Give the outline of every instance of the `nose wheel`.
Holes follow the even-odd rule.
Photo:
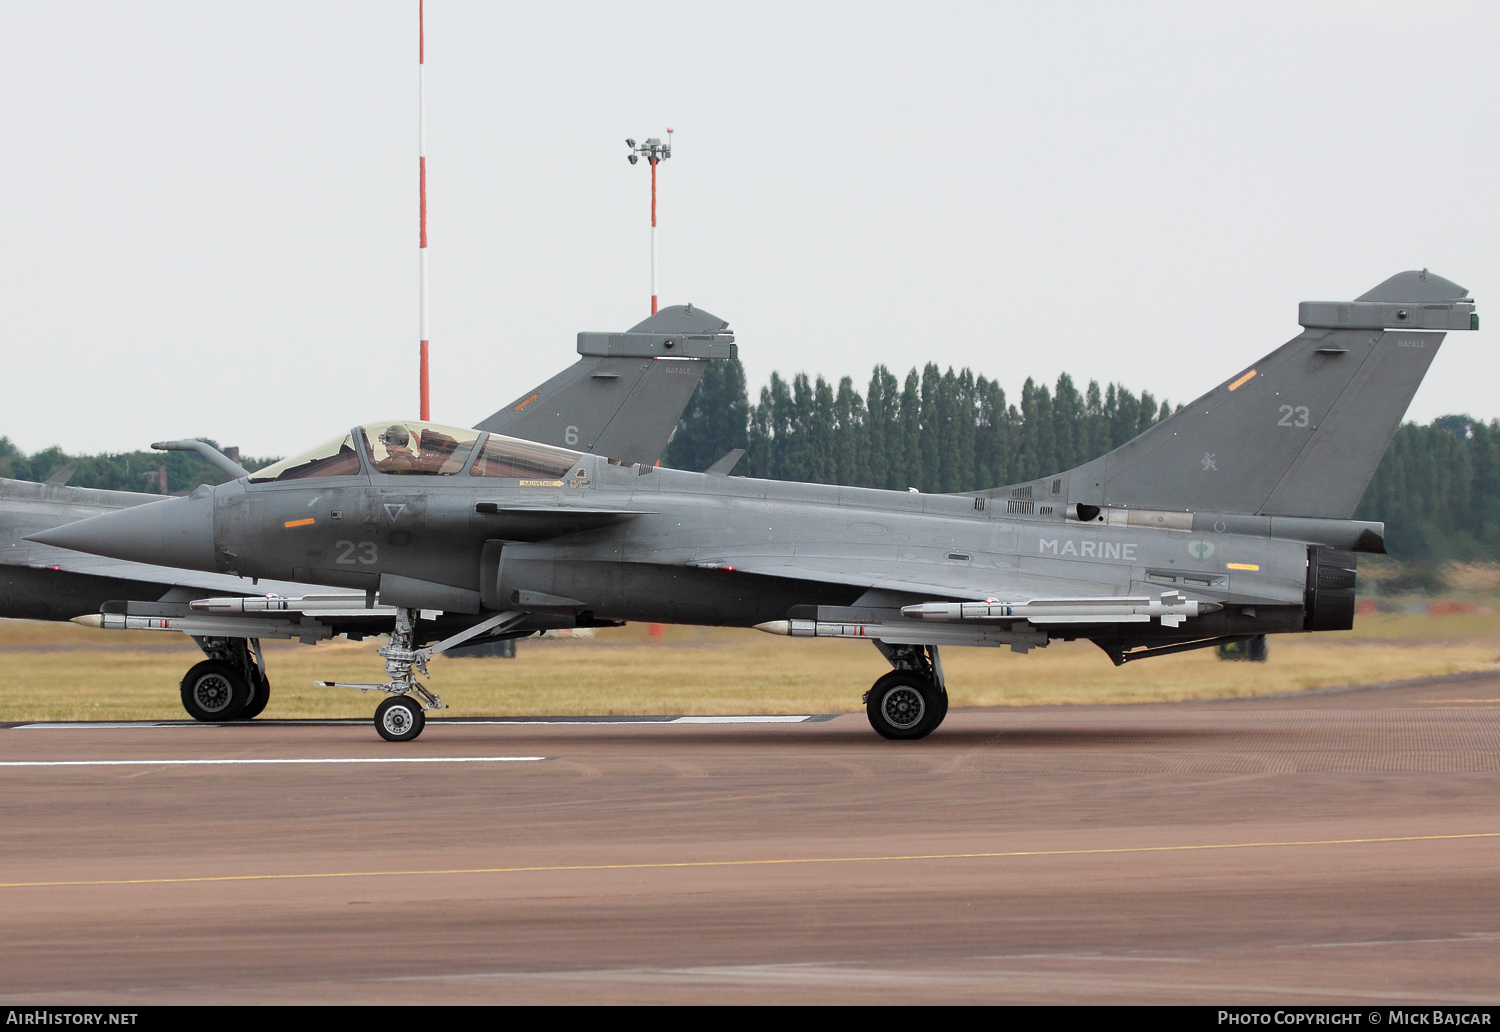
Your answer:
[[[376,709],[374,721],[377,732],[387,741],[396,742],[412,741],[420,735],[425,725],[425,716],[421,703],[411,696],[402,695],[383,700]]]

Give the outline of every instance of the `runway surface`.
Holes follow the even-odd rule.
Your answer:
[[[431,722],[417,743],[386,745],[367,723],[300,722],[230,725],[20,725],[0,729],[0,1000],[6,1003],[893,1002],[1496,1003],[1500,994],[1500,681],[1486,675],[1398,687],[1241,702],[952,711],[939,732],[921,743],[883,742],[859,715],[775,723]]]

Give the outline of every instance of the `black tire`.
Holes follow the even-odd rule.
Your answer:
[[[261,714],[265,709],[269,700],[269,682],[257,669],[251,676],[251,697],[241,715],[241,719],[253,719]]]
[[[180,685],[182,702],[187,712],[193,719],[206,722],[222,722],[241,719],[251,695],[250,687],[242,672],[230,663],[217,660],[207,660],[197,664],[189,670]]]
[[[867,715],[873,729],[884,738],[895,740],[906,740],[924,738],[941,722],[946,713],[946,696],[928,680],[908,671],[894,671],[878,679],[867,697]]]
[[[935,689],[934,693],[936,698],[935,717],[928,731],[936,730],[944,720],[948,711],[948,696],[945,689]]]
[[[1257,635],[1248,641],[1248,657],[1251,662],[1266,662],[1268,658],[1268,647],[1266,635]]]
[[[406,742],[414,740],[420,735],[425,725],[425,716],[421,703],[407,694],[386,699],[377,708],[374,719],[376,730],[385,740],[393,742]]]

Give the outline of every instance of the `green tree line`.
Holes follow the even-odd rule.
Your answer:
[[[1417,561],[1467,560],[1500,561],[1500,421],[1483,422],[1464,415],[1448,415],[1425,425],[1409,423],[1399,428],[1357,510],[1354,518],[1385,521],[1387,549],[1398,559]]]
[[[712,363],[662,458],[665,465],[701,470],[734,447],[747,449],[735,473],[754,477],[929,492],[957,492],[987,488],[1035,478],[1075,466],[1136,436],[1173,410],[1146,391],[1137,396],[1121,385],[1092,382],[1081,393],[1066,373],[1051,387],[1027,379],[1016,402],[1009,402],[1002,386],[966,368],[958,372],[929,363],[920,373],[914,368],[901,380],[884,365],[875,366],[863,398],[848,375],[835,385],[798,373],[789,381],[774,372],[755,405],[749,403],[743,368],[738,360]]]
[[[1174,411],[1147,391],[1136,395],[1123,385],[1090,382],[1082,392],[1067,373],[1050,386],[1027,379],[1014,403],[999,384],[967,369],[943,371],[933,363],[899,378],[882,364],[875,367],[862,397],[848,375],[835,384],[799,373],[789,381],[775,372],[752,405],[740,361],[713,362],[662,457],[665,465],[701,471],[734,447],[747,449],[734,473],[754,477],[928,492],[981,490],[1030,480],[1078,466],[1126,442]],[[1428,425],[1407,424],[1399,429],[1355,515],[1387,523],[1387,546],[1394,557],[1414,561],[1469,559],[1500,560],[1500,421],[1486,424],[1466,416],[1445,416]]]
[[[150,493],[184,493],[201,484],[217,485],[228,479],[223,472],[194,452],[163,452],[148,450],[92,455],[69,455],[56,446],[27,455],[21,451],[6,437],[0,437],[0,477],[20,480],[45,481],[74,461],[79,465],[66,481],[69,486]],[[241,459],[237,460],[248,470],[260,469],[276,459]],[[157,473],[164,467],[166,471],[166,492],[162,491]]]

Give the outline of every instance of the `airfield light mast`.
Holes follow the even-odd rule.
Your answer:
[[[427,220],[425,150],[425,23],[424,0],[419,0],[419,269],[419,333],[420,337],[419,400],[420,420],[430,420],[429,366],[428,285]]]
[[[658,306],[657,213],[657,164],[671,157],[671,137],[674,130],[668,126],[666,144],[657,138],[648,138],[639,147],[633,139],[627,139],[626,144],[631,150],[626,159],[634,166],[642,156],[648,160],[651,168],[651,313],[656,314]]]

